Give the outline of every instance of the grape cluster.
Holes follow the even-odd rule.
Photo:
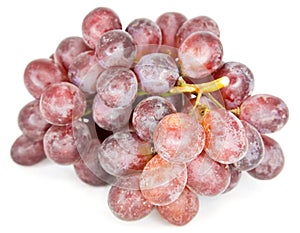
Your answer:
[[[267,180],[276,177],[281,171],[284,165],[284,156],[280,145],[267,135],[278,131],[287,123],[289,116],[288,107],[280,98],[267,94],[252,95],[254,84],[254,78],[250,69],[242,63],[223,61],[223,48],[217,23],[211,18],[204,16],[188,19],[180,13],[170,12],[160,15],[155,22],[146,18],[135,19],[123,31],[119,17],[112,9],[100,7],[88,13],[82,22],[82,37],[69,37],[63,40],[49,58],[37,59],[28,64],[24,73],[24,84],[34,100],[23,107],[19,114],[18,121],[22,134],[11,146],[11,157],[17,163],[23,165],[33,165],[46,158],[56,164],[73,166],[76,174],[83,182],[95,186],[109,185],[108,205],[114,215],[123,220],[137,220],[147,216],[155,207],[163,219],[175,225],[185,225],[195,217],[198,211],[200,196],[214,196],[229,192],[237,185],[242,173],[247,173],[258,179]]]

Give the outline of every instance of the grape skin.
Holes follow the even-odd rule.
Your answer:
[[[24,135],[20,135],[14,142],[11,148],[10,154],[13,161],[18,164],[26,166],[30,166],[34,165],[38,163],[46,158],[44,151],[43,142],[42,140],[38,141],[33,141],[29,138]]]
[[[95,52],[93,51],[86,51],[76,56],[70,65],[68,71],[68,76],[70,81],[77,86],[85,93],[89,95],[95,94],[96,92],[96,84],[98,76],[104,71],[104,68],[100,66],[97,59],[96,60]]]
[[[179,71],[176,63],[174,59],[170,56],[166,54],[160,53],[152,53],[142,57],[139,61],[134,68],[134,70],[140,82],[140,88],[144,91],[148,93],[157,95],[162,94],[167,92],[174,86],[176,82],[179,77]]]
[[[108,107],[115,108],[123,108],[127,107],[133,103],[137,95],[138,85],[136,76],[133,71],[128,68],[122,67],[112,67],[102,72],[97,81],[96,86],[97,91],[98,95],[101,99]]]
[[[136,131],[139,137],[147,141],[152,141],[153,137],[153,133],[159,121],[165,116],[176,112],[175,107],[167,100],[161,97],[157,96],[152,96],[140,101],[136,107],[133,112],[132,120],[132,124]]]
[[[183,74],[183,76],[187,76],[193,79],[199,79],[204,78],[208,76],[215,71],[220,67],[222,63],[223,51],[223,47],[218,37],[213,34],[209,32],[204,31],[200,32],[195,32],[186,38],[180,46],[178,52],[179,63]]]
[[[70,83],[66,82],[57,83],[53,84],[46,89],[43,93],[40,100],[40,110],[43,117],[50,123],[56,125],[61,125],[59,126],[70,124],[74,121],[78,120],[84,113],[86,108],[86,101],[84,93],[76,86]]]
[[[101,36],[106,32],[112,30],[118,29],[122,29],[122,26],[119,18],[117,14],[111,9],[104,7],[98,7],[93,10],[87,14],[83,20],[82,24],[82,28],[83,38],[85,42],[91,49],[95,49],[98,41]]]
[[[185,188],[179,197],[173,202],[167,205],[163,206],[157,206],[157,209],[160,215],[166,220],[170,223],[178,226],[182,226],[187,224],[188,223],[197,215],[199,208],[199,200],[197,195],[192,191],[191,191],[187,188]]]
[[[167,205],[171,203],[177,199],[180,195],[184,189],[187,181],[187,170],[185,164],[177,164],[171,163],[163,159],[157,154],[146,164],[140,178],[140,188],[144,197],[150,202],[155,205],[161,206],[162,205]]]
[[[190,162],[187,166],[188,177],[187,182],[187,186],[196,192],[197,194],[207,196],[215,196],[220,194],[225,191],[230,183],[231,173],[229,169],[228,165],[222,164],[218,162],[213,160],[203,151],[197,158]]]
[[[284,166],[285,158],[284,160],[284,155],[281,147],[278,142],[277,142],[273,139],[265,135],[261,135],[264,143],[265,149],[264,157],[260,164],[256,167],[248,172],[251,176],[257,179],[264,180],[269,180],[274,178],[279,175],[282,170]]]
[[[73,37],[68,37],[61,41],[57,47],[55,52],[54,55],[54,61],[62,66],[67,71],[69,67],[72,62],[76,56],[83,52],[90,50],[90,48],[85,44],[84,40],[80,37],[75,36]]]
[[[231,175],[230,182],[228,186],[224,192],[223,193],[223,194],[229,192],[235,188],[238,184],[242,176],[242,171],[236,168],[234,165],[230,164],[229,167]]]
[[[217,110],[212,110],[205,114],[201,121],[203,127],[206,133],[206,139],[205,150],[208,155],[213,159],[221,163],[228,164],[234,163],[243,158],[248,150],[248,143],[245,130],[242,124],[238,118],[232,113],[224,109],[219,109]]]
[[[63,81],[67,81],[68,79],[67,75],[64,70],[63,70],[56,64],[51,60],[49,59],[38,59],[31,61],[26,67],[24,73],[24,82],[25,86],[29,92],[34,98],[39,99],[44,90],[50,85],[54,83],[58,83]]]
[[[96,55],[99,63],[102,67],[106,68],[113,67],[117,66],[130,68],[133,64],[136,56],[136,48],[132,38],[130,34],[121,30],[112,30],[103,34],[100,38],[97,44],[96,51]]]
[[[284,101],[277,97],[267,94],[258,94],[250,97],[244,101],[240,108],[240,113],[239,118],[246,121],[252,125],[262,134],[274,133],[284,127],[288,120],[289,116],[289,111],[287,106]]]
[[[221,89],[220,91],[222,95],[226,109],[233,109],[239,107],[244,101],[246,99],[250,96],[253,91],[254,87],[254,78],[252,73],[250,69],[241,63],[235,62],[227,62],[214,73],[213,74],[214,80],[224,76],[228,77],[230,81],[229,85]]]
[[[154,208],[154,205],[152,204],[144,198],[140,190],[131,190],[115,186],[111,186],[108,195],[108,205],[113,214],[121,220],[132,221],[141,219],[146,216],[149,215]]]
[[[69,165],[74,163],[80,159],[80,156],[77,147],[76,139],[74,138],[73,129],[72,125],[62,126],[58,126],[52,125],[48,130],[44,136],[43,143],[46,156],[52,161],[58,164],[63,165]]]
[[[187,37],[193,33],[199,31],[207,31],[212,33],[218,37],[220,37],[220,31],[218,26],[216,22],[212,19],[206,16],[199,16],[188,20],[184,22],[180,28],[178,30],[176,36],[176,47],[180,47],[180,46]]]
[[[160,121],[154,131],[153,138],[154,147],[157,153],[163,158],[171,162],[178,163],[185,163],[189,162],[195,158],[203,150],[205,142],[205,133],[203,127],[193,118],[187,114],[183,113],[174,113],[166,116]]]
[[[48,129],[51,125],[42,117],[39,106],[39,100],[33,100],[24,106],[19,113],[18,119],[18,123],[19,127],[23,133],[25,135],[31,139],[32,140],[37,141],[42,140],[44,135]]]
[[[134,132],[126,131],[119,131],[105,139],[102,143],[98,154],[101,165],[105,171],[114,176],[127,176],[136,173],[140,173],[143,169],[147,163],[152,157],[151,148],[151,144],[140,139]]]
[[[242,123],[246,131],[246,135],[248,140],[248,149],[246,154],[242,159],[238,161],[234,164],[236,168],[243,171],[247,171],[252,169],[259,165],[259,164],[263,159],[264,153],[265,153],[263,140],[260,134],[256,129],[256,128],[251,125],[245,121],[241,120]]]

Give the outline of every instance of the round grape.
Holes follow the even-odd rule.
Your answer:
[[[225,107],[228,109],[233,109],[238,107],[242,104],[244,100],[250,96],[254,88],[254,78],[252,73],[250,69],[241,63],[235,62],[227,62],[213,74],[213,78],[217,79],[224,76],[228,77],[230,81],[229,85],[225,87],[220,90],[224,101]]]
[[[195,32],[186,38],[180,46],[178,52],[179,63],[183,76],[187,76],[194,79],[199,79],[204,78],[208,76],[215,71],[221,66],[222,62],[223,52],[223,48],[219,38],[210,32],[203,31],[201,32]]]
[[[284,127],[288,120],[289,116],[289,111],[287,106],[284,101],[277,97],[267,94],[257,94],[246,99],[242,104],[240,108],[240,116],[239,114],[240,119],[244,120],[251,124],[262,134],[273,133],[279,130]]]
[[[62,83],[57,83],[53,84],[46,89],[43,93],[40,100],[40,110],[43,117],[50,123],[56,125],[65,125],[70,124],[80,118],[84,113],[86,109],[86,101],[84,93],[76,86],[70,83],[64,82],[60,82]]]
[[[108,196],[108,205],[110,209],[114,215],[122,220],[131,221],[138,220],[150,214],[153,209],[154,209],[154,205],[152,204],[144,198],[140,190],[131,190],[114,186],[112,186],[109,191]]]
[[[223,109],[209,111],[205,114],[201,121],[204,129],[206,133],[206,137],[205,150],[208,156],[217,161],[221,163],[228,164],[234,163],[240,160],[245,156],[248,149],[248,141],[246,135],[245,129],[243,125],[237,117],[232,113]]]
[[[99,77],[97,81],[96,87],[98,95],[101,99],[108,107],[115,108],[122,108],[127,107],[133,103],[137,95],[138,85],[136,76],[133,71],[127,68],[119,67],[113,67],[104,71]]]
[[[144,91],[150,94],[162,94],[167,92],[174,86],[176,82],[179,77],[179,71],[176,63],[174,59],[170,55],[161,53],[152,53],[142,57],[135,67],[134,70],[137,75],[140,82],[140,88]]]
[[[68,80],[67,75],[61,68],[59,65],[55,64],[52,60],[48,59],[36,59],[38,60],[31,61],[27,66],[24,72],[24,80],[25,86],[29,92],[34,98],[39,99],[43,91],[50,85],[54,83],[57,83]]]
[[[240,180],[242,175],[242,171],[236,168],[235,167],[234,165],[230,164],[229,167],[231,175],[230,182],[228,186],[224,192],[222,193],[226,193],[234,189],[238,184]]]
[[[157,209],[160,215],[170,223],[178,226],[182,226],[185,225],[191,221],[197,214],[199,209],[199,201],[198,196],[187,188],[185,188],[179,197],[173,202],[167,205],[163,206],[158,206]]]
[[[42,140],[44,135],[48,129],[51,125],[42,117],[40,110],[39,104],[39,100],[34,100],[24,106],[19,113],[18,119],[18,123],[19,127],[23,133],[25,135],[35,141],[37,141]]]
[[[154,147],[157,153],[163,158],[171,162],[180,163],[186,163],[196,158],[199,153],[203,150],[205,142],[205,134],[204,130],[197,120],[193,118],[187,114],[183,113],[174,113],[166,116],[159,122],[154,132],[153,137]]]
[[[34,165],[45,159],[46,157],[44,152],[43,141],[33,141],[29,138],[24,135],[22,135],[16,139],[12,146],[10,151],[12,160],[16,163],[21,165],[28,166]]]
[[[130,34],[121,30],[112,30],[103,34],[100,38],[97,44],[96,51],[97,58],[99,63],[102,67],[107,68],[117,66],[130,68],[133,64],[136,56],[136,48],[132,38]]]

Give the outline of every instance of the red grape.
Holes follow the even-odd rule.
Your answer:
[[[278,175],[282,170],[284,166],[284,161],[285,161],[283,152],[281,147],[278,142],[277,142],[273,139],[265,135],[261,135],[264,143],[265,150],[264,157],[261,163],[253,169],[247,172],[251,175],[251,176],[261,180],[267,180],[272,179]]]
[[[54,60],[67,70],[74,59],[77,55],[90,49],[85,43],[83,39],[80,37],[73,36],[75,37],[69,37],[62,40],[56,49],[55,53],[54,54]]]
[[[213,159],[221,163],[228,164],[236,162],[244,157],[247,151],[248,147],[248,143],[245,130],[242,124],[238,118],[232,113],[223,109],[213,110],[205,114],[201,121],[204,129],[206,133],[206,139],[205,150],[208,155]]]
[[[19,113],[18,119],[18,123],[19,127],[23,133],[25,135],[35,141],[37,141],[42,140],[44,135],[49,127],[51,126],[42,116],[40,110],[39,104],[39,100],[34,100],[24,106]]]
[[[245,100],[241,106],[240,111],[240,119],[245,120],[256,128],[259,132],[263,134],[272,133],[277,131],[281,129],[287,123],[289,116],[289,111],[287,106],[284,101],[277,97],[267,94],[259,94],[252,96]]]
[[[112,10],[108,8],[102,7],[98,7],[93,10],[86,15],[82,23],[82,28],[83,38],[84,40],[90,48],[95,49],[99,39],[105,32],[116,29],[122,29],[122,26],[119,18],[117,14]]]
[[[236,62],[227,62],[212,75],[216,79],[221,77],[226,76],[231,80],[228,86],[221,89],[220,91],[222,95],[226,109],[233,109],[238,107],[242,104],[245,99],[249,97],[252,92],[254,88],[254,78],[252,73],[250,69],[243,64]]]
[[[38,60],[31,61],[27,66],[24,72],[24,82],[27,89],[32,96],[38,99],[39,99],[43,91],[50,85],[54,83],[58,83],[63,81],[67,81],[67,76],[65,72],[56,64],[51,60],[49,59],[36,59]]]
[[[122,188],[116,186],[112,186],[109,191],[108,196],[108,203],[109,207],[113,214],[122,220],[131,221],[140,219],[150,214],[154,207],[151,203],[144,198],[140,190],[133,190]]]
[[[192,220],[196,215],[198,213],[199,207],[199,203],[198,196],[187,188],[185,188],[179,197],[173,202],[167,205],[163,206],[158,206],[157,209],[160,215],[170,223],[176,225],[181,226],[186,224]]]
[[[12,146],[10,151],[13,161],[21,165],[30,166],[36,164],[41,161],[45,159],[46,157],[44,152],[43,141],[33,141],[29,138],[24,135],[22,135],[16,139]]]
[[[46,89],[43,93],[40,100],[40,108],[42,116],[50,123],[56,125],[65,125],[70,124],[74,121],[78,119],[84,114],[86,107],[86,101],[85,96],[81,90],[76,86],[70,83],[64,82],[60,82],[62,83],[57,83],[53,84]]]
[[[187,186],[196,192],[197,194],[207,196],[215,196],[224,192],[230,183],[231,173],[229,169],[228,165],[222,164],[213,160],[203,151],[197,158],[190,162],[187,166],[188,177],[187,182]]]
[[[175,85],[177,80],[179,77],[179,71],[176,63],[174,59],[170,56],[166,54],[160,53],[152,53],[142,57],[135,67],[134,70],[140,82],[140,88],[144,91],[151,94],[162,94],[167,92]]]
[[[224,192],[222,193],[226,193],[232,190],[236,187],[240,180],[242,175],[242,171],[238,169],[234,166],[230,164],[229,167],[231,175],[230,182],[228,186]]]
[[[153,136],[153,140],[155,149],[158,154],[163,158],[171,162],[180,163],[186,163],[196,158],[199,153],[203,150],[205,142],[205,133],[203,127],[193,118],[187,114],[183,113],[174,113],[166,116],[160,121],[155,129]]]
[[[209,32],[194,32],[188,37],[183,42],[180,46],[178,52],[179,62],[183,75],[195,79],[199,79],[204,78],[212,73],[218,69],[222,63],[223,51],[223,47],[218,37],[213,34]]]
[[[102,73],[98,78],[96,86],[97,92],[99,97],[108,107],[115,108],[123,108],[127,107],[133,103],[137,95],[138,85],[136,76],[133,71],[127,68],[123,67],[112,67],[102,72]]]
[[[96,51],[97,58],[100,65],[105,68],[113,67],[118,66],[130,68],[133,64],[136,56],[136,48],[132,38],[130,34],[121,30],[112,30],[103,34],[100,38],[97,44]]]

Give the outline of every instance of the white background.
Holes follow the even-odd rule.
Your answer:
[[[1,103],[0,140],[0,232],[86,232],[91,233],[118,230],[122,232],[248,232],[274,232],[299,231],[299,211],[300,207],[299,176],[299,135],[300,129],[299,94],[300,20],[299,10],[296,0],[274,1],[217,1],[213,0],[181,1],[168,0],[152,1],[109,0],[105,1],[55,1],[11,0],[0,2],[0,58],[0,99]],[[81,36],[81,21],[87,13],[98,6],[111,7],[120,16],[124,29],[134,18],[147,17],[153,20],[166,11],[178,11],[190,18],[200,15],[206,15],[216,20],[221,30],[221,38],[224,48],[224,61],[238,61],[247,65],[253,72],[256,80],[255,93],[268,93],[281,97],[290,108],[290,120],[282,130],[272,135],[282,146],[286,159],[284,170],[278,177],[269,181],[259,181],[245,174],[237,188],[228,194],[212,198],[200,198],[200,209],[198,215],[185,227],[175,227],[162,220],[156,211],[142,220],[134,222],[123,222],[113,216],[107,206],[107,187],[93,188],[79,181],[71,167],[60,166],[47,162],[31,167],[23,167],[13,163],[10,157],[10,146],[21,133],[17,125],[17,118],[19,110],[32,99],[25,89],[23,82],[23,72],[26,65],[32,60],[38,58],[45,58],[52,54],[60,41],[66,37],[75,35]]]

